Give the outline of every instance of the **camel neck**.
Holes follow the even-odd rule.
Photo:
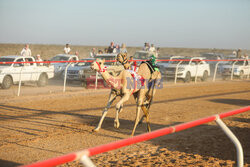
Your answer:
[[[114,88],[119,90],[120,88],[121,90],[121,79],[119,77],[115,77],[109,74],[109,72],[105,71],[104,72],[100,72],[100,73],[105,81]]]

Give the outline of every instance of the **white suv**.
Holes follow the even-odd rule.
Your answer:
[[[225,79],[229,76],[231,76],[232,70],[233,67],[233,76],[240,77],[238,78],[243,79],[243,77],[249,75],[250,73],[250,61],[247,59],[236,59],[231,61],[230,61],[226,64],[222,66],[221,65],[222,73],[222,78]],[[233,66],[234,63],[234,68]]]
[[[182,61],[179,65],[177,71],[177,78],[183,79],[185,83],[186,82],[190,82],[191,78],[195,78],[195,75],[203,81],[207,80],[208,76],[210,76],[210,69],[209,64],[204,61],[204,58],[200,57],[187,57],[185,58],[181,58],[178,60]],[[172,61],[174,62],[170,63],[166,69],[165,75],[166,73],[167,78],[174,78],[175,76],[177,65],[180,62],[178,61]]]

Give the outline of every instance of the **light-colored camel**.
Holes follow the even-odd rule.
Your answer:
[[[142,65],[139,66],[139,70],[138,71],[139,75],[140,75],[144,78],[150,78],[148,82],[151,84],[159,84],[159,82],[161,79],[161,73],[157,71],[156,71],[152,74],[149,73],[150,71],[149,67],[142,64]],[[127,54],[125,53],[119,53],[117,56],[117,61],[121,63],[124,67],[124,69],[132,69],[131,64],[133,64],[133,62],[129,62],[127,58]],[[155,86],[157,85],[152,85],[154,86],[149,87],[149,91],[146,94],[147,98],[151,100],[151,103],[154,95],[155,95],[156,91]],[[134,70],[137,68],[135,65]],[[149,106],[147,107],[150,107],[150,103]],[[145,72],[146,71],[148,72]]]
[[[110,73],[105,70],[104,62],[106,61],[97,59],[96,61],[91,64],[91,69],[98,71],[102,76],[105,81],[112,86],[112,88],[109,97],[108,103],[103,112],[100,120],[98,126],[93,130],[95,131],[99,131],[99,130],[108,111],[108,110],[115,99],[116,99],[117,95],[121,97],[120,101],[116,104],[116,115],[114,123],[114,128],[119,128],[120,123],[119,122],[119,113],[121,112],[124,102],[128,101],[129,97],[133,94],[133,95],[136,100],[137,104],[136,111],[136,115],[134,127],[132,132],[132,136],[133,136],[136,128],[139,121],[140,113],[141,108],[143,108],[144,114],[146,118],[147,126],[148,131],[150,131],[150,126],[148,116],[148,112],[145,106],[144,107],[144,103],[146,100],[146,96],[145,96],[148,90],[147,84],[139,83],[144,81],[141,80],[136,82],[134,80],[134,78],[128,70],[121,71],[119,75],[115,77],[109,74]],[[146,77],[151,75],[149,70],[145,70],[147,65],[143,65],[141,66],[145,66],[140,68],[138,72],[140,74],[145,73],[148,75],[144,75],[143,79],[146,81],[150,79],[150,78]]]

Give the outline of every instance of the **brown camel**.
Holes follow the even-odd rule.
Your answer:
[[[100,60],[98,59],[91,64],[91,69],[95,70],[101,73],[102,76],[105,81],[112,86],[112,88],[109,97],[108,103],[103,112],[100,120],[98,126],[93,130],[98,132],[101,127],[103,121],[112,103],[116,98],[117,96],[121,97],[120,101],[116,104],[116,116],[114,122],[114,126],[115,128],[119,128],[120,123],[119,122],[119,113],[121,112],[124,102],[128,101],[129,98],[132,93],[137,102],[136,115],[134,127],[132,132],[132,136],[133,136],[138,123],[139,123],[140,112],[141,108],[143,109],[145,117],[146,117],[147,127],[148,131],[150,131],[150,126],[148,116],[148,111],[145,106],[146,96],[146,94],[148,90],[148,88],[144,80],[149,80],[150,73],[146,64],[142,64],[140,68],[138,73],[147,73],[147,75],[139,80],[135,81],[136,76],[135,78],[131,72],[132,71],[127,70],[123,70],[119,75],[115,77],[109,74],[105,69],[105,68],[104,64],[105,60]],[[130,82],[133,81],[135,82]]]

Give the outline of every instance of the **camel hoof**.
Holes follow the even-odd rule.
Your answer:
[[[96,128],[91,131],[93,132],[98,132],[99,130],[99,128]]]
[[[120,123],[115,121],[114,123],[114,127],[118,129],[120,125]]]

